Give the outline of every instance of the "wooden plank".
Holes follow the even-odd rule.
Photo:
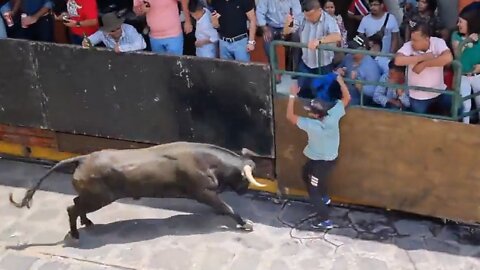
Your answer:
[[[473,125],[466,125],[455,122],[433,120],[424,118],[358,108],[350,108],[341,123],[341,141],[339,162],[329,181],[330,194],[342,201],[349,201],[359,204],[403,211],[424,215],[468,222],[480,222],[480,172],[478,168],[480,137],[480,127]],[[291,188],[303,188],[300,172],[305,160],[302,151],[306,143],[306,134],[285,121],[286,98],[277,98],[275,102],[277,170],[277,180],[282,191],[287,193]]]

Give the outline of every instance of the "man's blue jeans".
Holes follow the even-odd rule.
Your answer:
[[[246,37],[242,39],[231,43],[220,39],[219,44],[220,59],[232,60],[235,60],[245,62],[249,62],[250,60],[250,55],[248,51],[247,50],[248,38]]]
[[[452,104],[452,95],[442,94],[438,96],[432,99],[424,100],[419,100],[412,98],[410,98],[410,110],[413,112],[423,114],[433,114],[435,109],[446,110],[450,109]],[[459,106],[459,110],[461,113],[461,106]]]
[[[184,39],[183,34],[180,34],[180,35],[176,37],[166,38],[154,38],[150,37],[151,50],[154,52],[161,54],[164,54],[180,56],[183,55],[183,45]]]

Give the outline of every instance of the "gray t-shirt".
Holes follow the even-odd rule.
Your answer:
[[[366,16],[362,19],[357,31],[362,34],[364,34],[368,37],[372,36],[379,31],[382,27],[386,19],[388,13],[386,13],[380,18],[375,18],[370,14]],[[391,49],[392,33],[399,33],[399,27],[397,21],[394,16],[390,15],[387,23],[385,28],[385,32],[383,38],[383,45],[382,52],[389,53]]]
[[[305,19],[299,28],[300,38],[301,43],[307,43],[312,40],[321,38],[333,33],[341,33],[335,18],[323,11],[319,21],[315,23],[311,23]],[[303,54],[302,57],[303,62],[310,68],[319,68],[318,57],[318,50],[311,50],[307,48],[303,48],[302,51]],[[328,65],[332,63],[334,55],[334,51],[328,51],[324,50],[322,57],[322,66]]]

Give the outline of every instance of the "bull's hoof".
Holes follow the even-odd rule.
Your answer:
[[[91,220],[87,219],[88,220],[81,221],[81,225],[85,226],[87,228],[92,227],[94,224]]]
[[[74,246],[78,244],[79,242],[79,237],[78,232],[76,236],[76,237],[71,234],[73,233],[69,232],[65,235],[64,240],[64,245],[67,246]]]
[[[249,220],[245,220],[245,224],[240,226],[240,230],[241,229],[245,231],[253,231],[253,222]]]

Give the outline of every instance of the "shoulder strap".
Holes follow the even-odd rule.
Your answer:
[[[387,12],[387,15],[382,27],[383,31],[385,29],[389,19],[390,13]]]

